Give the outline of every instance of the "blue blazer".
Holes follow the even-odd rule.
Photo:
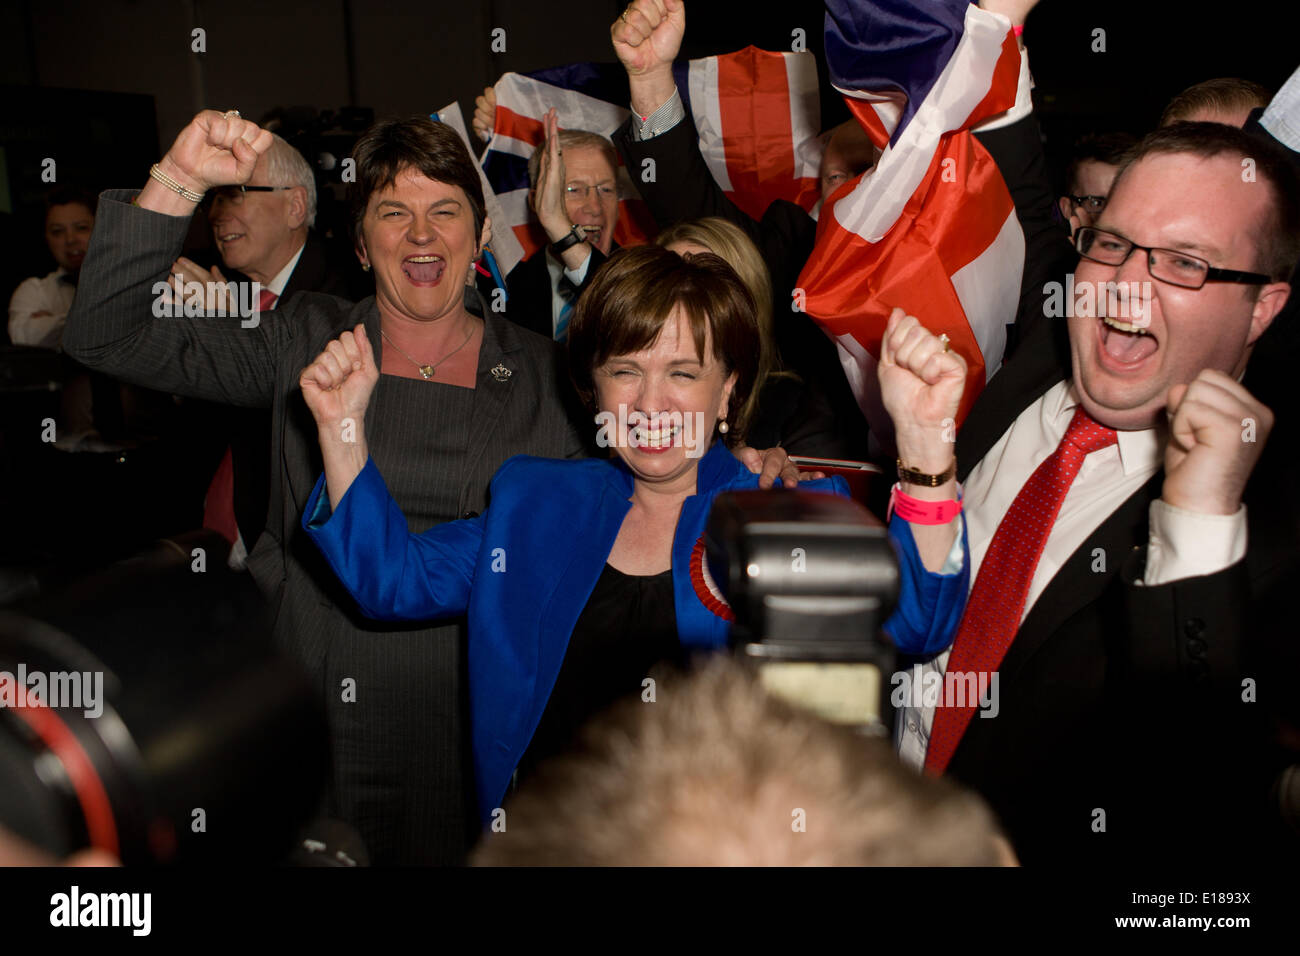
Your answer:
[[[370,459],[331,515],[323,475],[318,481],[304,511],[303,525],[366,616],[381,620],[420,620],[468,613],[468,667],[474,763],[481,818],[489,820],[541,718],[561,666],[570,636],[603,570],[630,504],[634,476],[618,459],[555,460],[516,455],[504,463],[490,483],[490,509],[474,518],[444,523],[415,536]],[[685,647],[719,649],[727,645],[731,614],[704,572],[702,537],[714,497],[724,491],[756,489],[758,477],[717,443],[700,459],[696,494],[683,502],[671,554],[678,638]],[[890,529],[900,550],[903,573],[900,610],[892,619],[907,646],[948,645],[964,608],[969,559],[957,575],[925,573],[908,532],[904,539]],[[799,489],[848,495],[847,485],[839,477],[802,483]]]

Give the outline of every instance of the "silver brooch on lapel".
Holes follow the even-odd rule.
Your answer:
[[[512,374],[512,370],[500,363],[489,371],[498,382],[506,382]]]

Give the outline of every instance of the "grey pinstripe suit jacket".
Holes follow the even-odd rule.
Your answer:
[[[66,351],[88,366],[154,389],[235,405],[272,408],[271,491],[266,527],[249,560],[249,568],[275,613],[275,638],[318,682],[329,711],[334,762],[329,811],[359,828],[375,862],[459,862],[475,815],[464,750],[463,633],[457,625],[391,629],[363,619],[298,525],[301,510],[322,468],[315,424],[299,393],[298,376],[333,337],[364,322],[376,355],[381,354],[380,316],[373,296],[355,304],[327,295],[301,292],[246,330],[239,318],[155,317],[153,284],[163,279],[180,250],[190,222],[131,206],[129,190],[104,192],[64,339]],[[414,531],[484,509],[490,477],[514,453],[568,458],[583,455],[583,441],[562,398],[556,345],[484,309],[485,322],[467,451],[461,460],[421,462],[421,481],[456,483],[458,504],[454,514],[421,514],[417,505],[399,500]],[[402,468],[402,450],[370,443],[373,456]],[[430,409],[418,426],[438,428],[437,389],[430,389]],[[356,702],[342,703],[339,683],[348,676],[356,680]],[[382,375],[366,417],[382,406]]]

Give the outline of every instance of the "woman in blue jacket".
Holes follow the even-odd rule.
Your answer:
[[[554,460],[517,456],[500,467],[490,486],[490,509],[481,515],[412,534],[367,452],[363,426],[366,401],[378,377],[369,340],[359,332],[342,334],[300,377],[304,396],[318,424],[325,471],[307,504],[302,522],[362,611],[380,620],[415,620],[468,614],[472,743],[481,816],[486,821],[500,803],[515,770],[566,746],[584,720],[620,696],[639,689],[650,667],[693,650],[725,647],[732,614],[710,579],[703,558],[703,532],[713,498],[722,491],[756,489],[758,479],[727,450],[725,443],[743,433],[745,400],[755,385],[760,344],[753,300],[727,264],[711,254],[683,258],[656,246],[623,250],[603,267],[577,305],[569,330],[569,360],[578,393],[597,414],[598,442],[616,452],[610,459]],[[903,573],[900,608],[886,628],[903,649],[919,652],[946,646],[958,623],[967,591],[966,572],[942,576],[924,568],[904,522],[895,521]],[[801,483],[805,490],[848,494],[841,478]]]

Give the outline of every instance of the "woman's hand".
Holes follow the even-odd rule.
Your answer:
[[[259,157],[269,149],[273,140],[272,134],[252,122],[230,113],[223,114],[213,110],[204,110],[198,114],[180,134],[159,165],[163,172],[193,191],[204,192],[214,187],[247,183],[251,177]]]
[[[472,126],[476,135],[485,142],[490,140],[493,134],[497,102],[494,87],[489,86],[484,89],[483,94],[475,98],[475,109],[472,119]]]
[[[330,342],[325,350],[301,373],[300,380],[303,396],[317,423],[323,442],[328,439],[347,442],[350,435],[354,442],[361,436],[365,411],[371,394],[379,376],[371,345],[363,325],[359,324],[353,331],[346,331],[337,339]]]
[[[332,509],[336,509],[352,483],[365,466],[369,454],[364,435],[364,414],[379,373],[364,325],[358,324],[354,330],[345,332],[328,346],[300,375],[300,385],[305,400],[317,423],[326,481],[326,489]]]
[[[883,338],[878,373],[884,405],[894,423],[899,457],[909,467],[927,473],[942,473],[952,461],[956,436],[955,420],[965,385],[968,365],[956,351],[946,350],[943,342],[900,308],[895,308],[890,315]]]

